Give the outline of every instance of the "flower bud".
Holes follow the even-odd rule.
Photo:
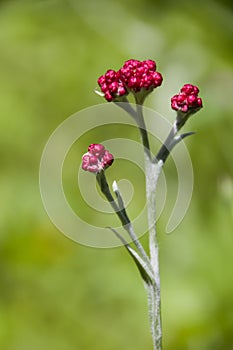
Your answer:
[[[115,100],[120,100],[122,96],[126,96],[128,94],[127,90],[123,84],[119,79],[118,73],[113,70],[108,70],[105,74],[100,77],[97,82],[100,88],[104,95],[105,99],[109,102],[111,102]]]
[[[103,75],[97,81],[103,95],[108,102],[114,101],[117,102],[124,101],[125,96],[131,91],[135,96],[137,104],[143,102],[146,96],[153,91],[153,89],[161,85],[163,79],[161,74],[156,71],[156,63],[152,60],[139,61],[139,60],[130,59],[124,63],[123,67],[118,70],[117,72],[111,69],[109,70]],[[101,95],[101,92],[96,91],[97,93]]]
[[[96,174],[106,169],[110,166],[111,166],[114,160],[114,158],[112,154],[108,152],[102,144],[91,144],[88,148],[88,152],[83,155],[82,160],[82,169]]]
[[[202,108],[202,100],[198,95],[199,91],[198,87],[195,86],[190,84],[185,84],[181,89],[179,93],[171,98],[171,108],[177,111],[179,111],[185,113],[189,112],[194,113],[201,108]]]
[[[138,92],[142,89],[151,90],[161,85],[162,81],[162,75],[156,71],[156,64],[153,60],[149,60],[141,61],[131,59],[125,62],[123,66],[119,71],[119,76],[124,85],[133,92]]]

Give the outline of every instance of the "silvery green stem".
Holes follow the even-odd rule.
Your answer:
[[[124,110],[130,115],[131,115],[137,124],[138,125],[142,140],[145,152],[147,152],[150,159],[151,156],[150,153],[150,149],[148,136],[144,119],[142,116],[142,110],[143,106],[136,101],[136,110],[134,109],[127,99],[123,102],[124,103],[118,102],[115,104],[120,107]]]
[[[146,184],[147,211],[148,213],[149,240],[150,258],[154,276],[154,283],[147,288],[148,296],[149,315],[150,319],[150,324],[154,347],[154,350],[162,350],[162,338],[161,315],[161,308],[160,285],[159,255],[158,244],[156,230],[156,209],[155,204],[156,192],[156,188],[160,172],[163,164],[162,160],[157,163],[152,163],[148,156],[145,151],[145,162]]]
[[[162,350],[162,336],[161,313],[160,279],[159,260],[159,252],[156,229],[156,190],[158,179],[162,169],[162,167],[173,148],[184,138],[194,133],[191,132],[178,135],[178,132],[183,126],[193,112],[185,114],[178,111],[177,113],[177,117],[167,138],[154,159],[152,159],[149,142],[147,131],[143,115],[143,105],[144,99],[140,99],[140,96],[135,94],[136,110],[135,110],[126,98],[123,103],[117,103],[117,105],[123,109],[133,117],[139,128],[144,149],[145,172],[146,180],[146,190],[147,210],[148,216],[149,238],[150,261],[147,265],[152,272],[152,276],[144,284],[147,292],[150,324],[154,350]]]
[[[143,115],[143,106],[139,104],[137,104],[136,107],[137,113],[137,117],[136,121],[139,127],[139,129],[141,136],[144,149],[145,158],[148,158],[150,162],[151,158],[150,148],[149,141],[147,131]]]
[[[152,267],[154,279],[152,284],[146,285],[146,288],[148,296],[148,302],[150,326],[153,342],[154,350],[162,350],[162,339],[161,316],[160,282],[159,259],[159,252],[156,231],[156,208],[155,204],[156,198],[156,188],[159,176],[163,165],[163,161],[156,162],[152,162],[149,146],[149,142],[144,120],[142,106],[137,104],[137,114],[142,140],[144,147],[145,174],[146,176],[146,189],[147,211],[148,216],[149,238],[150,259]]]
[[[162,330],[160,312],[161,307],[160,298],[160,293],[158,293],[158,287],[154,284],[150,284],[145,286],[146,290],[147,290],[148,302],[149,316],[150,324],[150,328],[153,342],[153,346],[154,350],[162,350]],[[159,314],[155,311],[158,310]]]
[[[159,275],[158,269],[155,268],[158,264],[158,251],[157,246],[158,246],[156,234],[156,189],[159,176],[163,165],[162,160],[157,163],[152,163],[148,158],[146,153],[145,155],[145,162],[146,184],[146,191],[147,205],[148,217],[149,237],[150,259],[155,272]]]
[[[183,126],[187,120],[189,116],[189,114],[188,113],[185,119],[178,111],[177,116],[177,117],[174,123],[170,132],[153,161],[153,162],[157,162],[162,159],[163,163],[164,163],[174,147],[183,139],[188,136],[190,136],[194,134],[194,132],[189,132],[179,135],[178,136],[178,132]]]

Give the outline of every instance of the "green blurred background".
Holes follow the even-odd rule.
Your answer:
[[[0,222],[0,350],[54,349],[58,350],[91,349],[112,350],[121,349],[135,350],[152,348],[147,315],[146,297],[139,275],[123,248],[109,249],[95,249],[76,244],[61,234],[50,222],[41,202],[38,182],[39,162],[45,143],[52,132],[65,118],[79,110],[103,102],[93,91],[97,78],[109,68],[117,69],[129,58],[157,60],[158,69],[164,76],[163,86],[147,100],[147,104],[172,120],[174,115],[169,106],[169,97],[176,93],[183,83],[190,82],[200,86],[205,108],[189,122],[188,128],[199,132],[186,142],[193,162],[195,184],[191,206],[181,225],[170,236],[163,233],[165,216],[158,222],[160,243],[164,350],[233,350],[233,211],[232,148],[233,116],[232,94],[233,88],[233,15],[230,1],[161,1],[145,0],[95,1],[55,0],[1,1],[0,3],[0,144],[1,164],[0,179],[1,197]],[[168,179],[173,172],[171,160],[166,165]],[[85,152],[87,144],[79,144],[80,155]],[[114,176],[124,176],[115,168]],[[108,169],[109,175],[113,174],[113,169]],[[86,215],[85,206],[81,215]]]

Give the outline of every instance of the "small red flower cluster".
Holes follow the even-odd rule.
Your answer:
[[[113,101],[116,97],[127,95],[128,93],[125,86],[124,85],[119,79],[119,74],[113,70],[109,70],[97,80],[102,92],[104,93],[105,99],[109,102]]]
[[[118,70],[117,72],[113,70],[109,70],[103,75],[98,79],[98,83],[107,101],[110,102],[121,96],[126,96],[130,91],[134,93],[141,91],[143,89],[151,91],[155,88],[161,85],[163,79],[161,74],[156,71],[156,64],[153,60],[137,61],[139,60],[130,59],[124,63],[123,67]]]
[[[191,110],[197,110],[201,108],[202,108],[202,100],[198,95],[199,91],[198,87],[195,86],[190,84],[185,84],[181,89],[179,93],[171,98],[171,108],[175,110],[178,110],[184,113],[186,113]]]
[[[108,152],[102,144],[91,144],[88,148],[88,152],[82,156],[82,169],[93,173],[98,173],[102,170],[106,169],[108,167],[113,163],[114,159],[113,155]]]
[[[123,66],[119,71],[119,75],[121,80],[127,87],[135,92],[139,92],[142,88],[147,89],[153,89],[161,85],[163,79],[160,73],[156,71],[156,64],[153,60],[149,60],[141,61],[131,59],[125,62]]]

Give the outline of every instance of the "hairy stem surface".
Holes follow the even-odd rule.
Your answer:
[[[149,240],[150,258],[154,276],[154,284],[149,286],[148,291],[148,300],[150,323],[152,336],[153,338],[154,350],[162,350],[162,338],[161,315],[161,308],[160,285],[159,255],[159,250],[158,245],[156,229],[156,206],[155,208],[156,189],[158,178],[162,168],[163,163],[161,162],[155,164],[151,162],[146,153],[145,154],[145,161],[146,183],[146,190],[147,206],[148,218],[149,236]]]
[[[144,148],[145,173],[146,177],[146,195],[148,219],[149,239],[150,258],[154,279],[153,283],[146,286],[148,297],[148,302],[150,325],[153,342],[154,350],[162,350],[162,338],[161,315],[160,281],[159,260],[159,252],[156,231],[156,188],[159,176],[162,168],[163,163],[162,159],[158,162],[152,162],[148,136],[143,115],[143,105],[137,105],[137,123],[138,123]]]

